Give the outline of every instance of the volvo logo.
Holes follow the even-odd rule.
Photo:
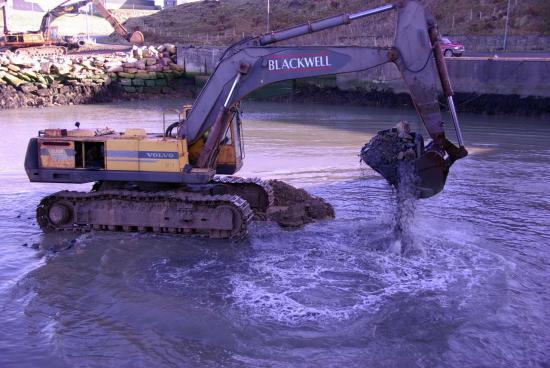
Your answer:
[[[141,151],[139,152],[139,156],[140,158],[151,159],[177,159],[178,157],[178,153],[176,152],[171,152],[151,151]]]

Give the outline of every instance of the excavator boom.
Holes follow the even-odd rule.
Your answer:
[[[8,13],[7,15],[8,9],[7,4],[7,0],[0,0],[0,11],[2,12],[3,32],[5,34],[9,33],[8,18]]]
[[[72,0],[66,0],[55,8],[46,13],[42,20],[40,31],[45,35],[49,35],[49,26],[54,20],[63,15],[77,13],[79,9],[91,3],[92,3],[98,13],[105,19],[106,19],[113,28],[117,34],[129,41],[129,42],[137,44],[143,44],[144,42],[143,34],[140,32],[134,32],[134,34],[130,34],[126,29],[105,6],[101,0],[83,0],[67,4]]]
[[[73,14],[78,13],[80,8],[87,5],[91,1],[87,0],[80,1],[66,5],[66,4],[72,0],[67,0],[58,5],[54,9],[50,10],[43,16],[39,30],[39,32],[43,34],[45,39],[49,41],[50,35],[50,26],[53,21],[58,18],[64,15],[69,14]]]
[[[140,45],[144,43],[144,37],[142,33],[138,31],[136,31],[131,34],[126,29],[114,16],[110,11],[106,8],[101,0],[93,0],[93,4],[99,14],[111,24],[116,33],[124,38],[128,41],[133,44],[140,44]]]

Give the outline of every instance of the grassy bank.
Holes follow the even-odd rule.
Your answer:
[[[236,41],[244,36],[260,34],[266,32],[266,1],[234,0],[226,0],[218,2],[197,2],[176,6],[145,17],[133,18],[128,21],[129,29],[136,25],[145,31],[147,39],[157,42],[173,41],[175,37],[190,43],[203,43],[207,38],[210,44],[224,45]],[[485,35],[502,34],[504,30],[507,0],[463,0],[459,1],[437,0],[422,0],[436,17],[443,33],[452,34]],[[389,3],[385,0],[302,0],[271,0],[271,29],[278,29],[309,20],[345,12],[351,12]],[[550,0],[511,0],[510,34],[550,34]],[[359,21],[359,27],[370,35],[391,35],[393,31],[394,19],[383,14]],[[348,36],[346,28],[328,32],[336,39],[340,36]]]

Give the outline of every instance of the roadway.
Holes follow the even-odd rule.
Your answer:
[[[540,51],[520,51],[506,52],[502,51],[486,52],[478,52],[474,51],[470,52],[466,51],[463,56],[476,57],[494,57],[495,55],[499,57],[523,57],[546,58],[550,58],[550,52]]]
[[[550,52],[542,51],[523,51],[505,52],[501,51],[487,52],[472,51],[470,52],[466,51],[461,57],[451,57],[447,59],[482,60],[496,60],[500,59],[505,60],[517,60],[546,61],[550,61]]]

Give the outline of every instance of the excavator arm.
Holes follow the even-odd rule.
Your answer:
[[[77,14],[80,8],[87,5],[92,0],[87,0],[79,1],[74,3],[66,4],[72,0],[66,0],[57,6],[53,9],[48,11],[42,18],[40,27],[39,31],[43,34],[46,39],[49,39],[49,31],[51,23],[56,19],[64,15],[69,14]]]
[[[67,4],[72,0],[67,0],[45,14],[41,22],[40,31],[49,39],[49,32],[50,24],[56,19],[67,14],[74,14],[78,13],[79,9],[93,2],[93,4],[99,14],[110,23],[117,34],[134,44],[144,44],[144,38],[142,33],[138,31],[131,34],[125,28],[104,5],[101,0],[83,0]]]
[[[232,116],[231,107],[251,92],[278,81],[362,71],[392,62],[397,66],[407,86],[419,117],[435,144],[446,150],[453,145],[446,139],[438,99],[439,92],[437,82],[439,78],[454,112],[452,93],[443,57],[434,57],[434,46],[438,42],[435,22],[426,9],[415,1],[403,1],[397,4],[391,4],[354,14],[347,14],[318,21],[242,41],[227,49],[209,80],[199,95],[185,123],[178,133],[192,143],[209,131],[205,146],[198,160],[198,167],[213,167],[219,144]],[[350,47],[274,47],[268,45],[284,40],[350,23],[354,20],[395,9],[399,13],[394,46],[390,48]],[[460,131],[456,114],[452,114],[456,130]]]
[[[126,29],[113,15],[110,11],[106,8],[101,0],[93,0],[93,4],[100,15],[109,22],[117,34],[121,36],[131,43],[134,44],[140,44],[140,45],[144,43],[144,36],[140,31],[136,31],[131,34]]]
[[[7,13],[8,9],[7,4],[7,0],[0,0],[0,11],[2,12],[3,32],[4,34],[8,34],[9,33],[8,20],[8,15]]]

